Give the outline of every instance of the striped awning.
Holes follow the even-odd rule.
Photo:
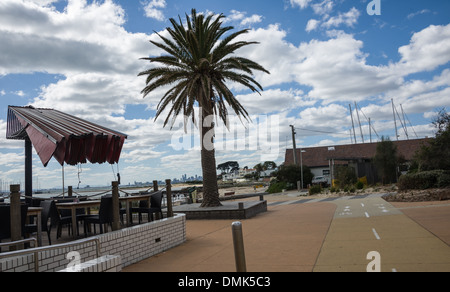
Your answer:
[[[6,139],[12,139],[23,140],[29,138],[45,167],[53,156],[62,165],[65,163],[71,165],[76,165],[80,163],[105,163],[107,162],[111,164],[118,163],[123,145],[127,135],[87,121],[65,113],[52,109],[47,109],[35,108],[31,106],[24,107],[8,106],[7,129]]]

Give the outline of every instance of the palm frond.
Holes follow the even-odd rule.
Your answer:
[[[141,72],[138,76],[147,76],[146,86],[141,93],[146,96],[158,88],[166,86],[171,86],[161,99],[157,107],[156,120],[164,113],[168,112],[164,122],[164,126],[170,124],[171,128],[177,117],[181,114],[185,115],[185,126],[189,117],[195,125],[195,108],[197,104],[204,109],[205,113],[212,113],[228,127],[228,107],[241,118],[249,120],[249,114],[226,85],[229,81],[239,83],[254,92],[259,92],[263,90],[262,86],[252,77],[255,71],[259,71],[270,74],[264,67],[251,60],[234,55],[237,50],[250,45],[256,44],[258,42],[236,41],[237,38],[249,32],[249,30],[242,30],[226,35],[230,31],[235,29],[231,26],[223,26],[225,16],[223,14],[217,15],[208,15],[198,14],[194,8],[190,15],[186,14],[184,24],[182,18],[178,15],[178,20],[170,19],[171,27],[167,28],[170,38],[158,34],[161,42],[151,41],[151,43],[165,52],[163,56],[141,58],[159,66]]]

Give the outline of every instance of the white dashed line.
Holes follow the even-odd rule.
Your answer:
[[[370,218],[369,214],[366,212],[365,211],[365,216],[368,218]]]
[[[375,229],[374,227],[372,230],[377,240],[381,240],[381,239],[376,230]]]

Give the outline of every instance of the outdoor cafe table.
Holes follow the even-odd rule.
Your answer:
[[[79,209],[89,209],[93,207],[99,207],[101,202],[100,200],[95,200],[91,201],[75,202],[61,203],[57,203],[56,205],[59,211],[60,210],[71,210],[72,223],[72,227],[74,231],[75,230],[75,226],[77,226],[77,219],[76,210]],[[72,237],[76,238],[76,236],[75,232],[72,232]],[[90,213],[88,210],[88,215]]]
[[[144,195],[133,195],[125,197],[119,197],[119,201],[124,201],[126,204],[127,226],[131,226],[131,217],[130,210],[132,202],[148,200],[148,206],[150,206],[150,199],[152,195],[153,194],[148,194]]]
[[[42,228],[41,215],[43,208],[39,207],[29,207],[27,211],[27,217],[32,216],[36,216],[37,218],[37,238],[38,246],[42,246]]]
[[[90,213],[89,208],[95,207],[99,207],[102,201],[99,200],[95,200],[93,201],[72,202],[64,203],[57,203],[56,205],[59,210],[71,210],[72,222],[72,226],[76,226],[77,222],[76,215],[76,209],[88,209],[88,214]],[[123,197],[119,197],[119,201],[126,203],[127,226],[131,226],[131,217],[130,210],[132,202],[137,201],[149,200],[149,207],[150,205],[150,199],[153,194],[147,194],[145,195],[139,195]],[[75,232],[73,232],[73,237],[76,237]]]

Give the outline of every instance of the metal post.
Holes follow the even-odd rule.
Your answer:
[[[172,180],[168,179],[166,181],[166,186],[167,204],[167,217],[173,217],[172,197],[171,185],[171,181]]]
[[[64,199],[65,197],[65,185],[64,170],[64,163],[63,161],[62,170],[62,193]]]
[[[115,182],[112,182],[112,193],[113,213],[113,220],[112,227],[113,231],[116,231],[120,229],[120,218],[119,193],[118,188],[119,184],[117,181],[113,181]]]
[[[352,126],[353,132],[355,143],[356,145],[357,143],[356,134],[355,129],[353,117],[353,113],[352,111],[351,104],[349,104],[349,107],[351,116]]]
[[[303,151],[301,147],[300,150],[300,155],[301,171],[301,190],[300,190],[301,192],[304,188],[304,183],[303,168],[303,164],[302,153]]]
[[[396,137],[397,142],[399,139],[399,137],[397,127],[397,123],[396,119],[395,112],[394,100],[392,99],[391,98],[393,112],[394,120],[395,129]]]
[[[357,115],[359,125],[360,129],[361,136],[362,140],[363,145],[365,142],[364,138],[361,124],[359,114],[358,107],[356,101],[355,102],[355,108]]]
[[[235,255],[236,271],[239,272],[247,272],[246,265],[245,252],[243,239],[242,224],[242,223],[238,221],[233,223],[232,224],[232,230],[234,249]]]
[[[27,204],[31,205],[33,192],[32,190],[33,186],[32,179],[32,144],[28,136],[25,140],[25,196],[25,200]]]

